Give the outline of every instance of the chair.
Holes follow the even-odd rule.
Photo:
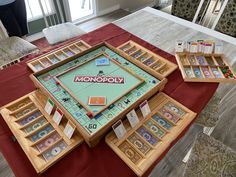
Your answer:
[[[173,0],[172,5],[171,14],[178,17],[182,18],[189,21],[193,21],[194,17],[199,5],[200,1],[201,0],[191,0],[193,1],[185,0]],[[200,18],[200,17],[204,15],[204,10],[208,4],[208,2],[209,1],[205,0],[198,16],[199,20]]]
[[[18,62],[22,60],[23,57],[33,52],[35,52],[37,51],[37,47],[34,45],[18,37],[12,36],[14,37],[9,37],[6,30],[3,25],[1,21],[0,22],[0,69],[3,69]]]
[[[45,3],[46,8],[43,7],[42,2],[44,0],[38,0],[40,5],[46,27],[47,28],[43,29],[43,33],[49,44],[53,45],[57,43],[62,42],[71,38],[84,34],[85,32],[72,23],[70,22],[65,22],[64,18],[62,14],[62,9],[59,0],[56,0],[54,5],[54,1],[51,3],[59,9],[58,11],[55,11],[55,15],[47,15],[49,14],[47,4]],[[82,5],[83,7],[84,2],[83,0]],[[58,22],[61,21],[62,23]]]
[[[231,36],[236,37],[236,20],[235,13],[236,1],[234,0],[229,0],[216,26],[215,29],[216,30],[223,33]]]
[[[183,177],[235,177],[236,175],[236,152],[219,141],[203,133],[200,133],[197,137],[195,141],[188,161],[187,162],[184,173]]]

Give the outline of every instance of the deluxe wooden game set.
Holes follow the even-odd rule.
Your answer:
[[[222,53],[222,49],[219,47],[223,47],[211,42],[212,43],[202,41],[200,42],[193,42],[186,46],[180,46],[185,44],[183,43],[179,43],[182,45],[178,46],[180,50],[177,49],[176,54],[176,59],[178,63],[184,81],[189,82],[236,82],[236,74],[230,66],[226,61],[225,57]]]
[[[125,121],[125,125],[124,132],[119,132],[115,135],[112,131],[106,138],[106,142],[124,161],[137,175],[142,175],[180,133],[188,126],[195,116],[193,112],[169,97],[163,93],[156,94],[162,91],[167,81],[166,77],[177,68],[176,64],[172,63],[165,59],[146,49],[134,42],[130,41],[116,48],[106,43],[102,43],[95,46],[91,47],[83,41],[74,41],[72,43],[32,60],[27,63],[34,73],[30,77],[37,88],[37,90],[1,108],[0,112],[37,172],[42,173],[48,168],[78,145],[84,140],[90,147],[94,147],[105,134],[112,128],[115,130],[123,124],[121,120],[137,110],[138,106],[143,106],[141,111],[145,110],[148,102],[143,100],[151,98],[149,102],[151,110],[146,109],[147,117],[138,110],[138,117],[135,124],[131,122]],[[115,137],[120,134],[119,138]]]

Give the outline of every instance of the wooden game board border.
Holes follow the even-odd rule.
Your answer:
[[[103,52],[104,53],[100,53],[92,58],[74,67],[70,68],[67,70],[55,76],[54,78],[61,86],[64,89],[77,101],[78,101],[79,104],[83,106],[83,108],[87,110],[87,111],[92,113],[94,117],[102,112],[106,109],[111,105],[130,92],[136,88],[144,82],[146,81],[141,77],[135,73],[121,65],[122,64],[118,64],[118,63]],[[124,70],[138,79],[140,82],[133,86],[133,87],[122,94],[117,98],[110,103],[105,106],[104,107],[104,108],[99,111],[95,113],[93,113],[91,109],[86,105],[69,90],[61,81],[58,77],[59,77],[69,72],[82,66],[83,65],[87,64],[87,63],[92,61],[101,56],[104,56],[108,58],[109,58],[110,62],[112,62],[122,69]]]
[[[86,142],[90,147],[94,147],[100,140],[103,136],[111,127],[116,121],[122,119],[126,114],[145,100],[146,100],[155,94],[159,91],[163,90],[166,83],[167,83],[167,79],[165,78],[159,78],[160,82],[148,92],[144,94],[141,98],[132,104],[118,115],[106,124],[101,127],[96,133],[90,134],[87,131],[83,126],[79,124],[67,110],[61,105],[57,99],[55,99],[53,95],[47,91],[47,89],[38,81],[37,76],[38,76],[47,72],[66,63],[75,59],[79,57],[95,50],[103,46],[107,47],[108,48],[119,55],[127,59],[123,52],[122,52],[111,45],[105,42],[104,42],[90,48],[76,55],[66,59],[54,65],[43,70],[37,72],[30,75],[30,77],[36,87],[38,88],[54,102],[63,112],[65,116],[69,118],[77,127],[78,130]],[[151,75],[153,76],[153,74],[146,71],[147,72]]]
[[[194,57],[199,56],[209,57],[213,57],[214,62],[217,63],[214,58],[215,57],[221,57],[221,58],[226,65],[224,66],[228,66],[231,71],[236,78],[236,75],[234,71],[231,67],[226,60],[224,55],[222,54],[208,54],[198,53],[180,52],[176,52],[175,56],[181,72],[183,78],[185,82],[215,82],[220,83],[218,82],[227,83],[236,83],[236,79],[225,78],[220,68],[222,66],[218,65],[213,66],[209,65],[191,65],[188,59],[188,57],[186,57],[187,62],[188,60],[189,65],[184,65],[181,60],[180,57],[181,56],[188,56],[193,55]],[[192,77],[188,77],[186,73],[185,72],[184,66],[187,66],[191,68],[194,67],[199,67],[201,71],[201,67],[216,68],[218,69],[221,74],[224,78],[216,78],[210,68],[209,71],[210,71],[213,78],[206,78],[203,73],[200,74],[204,77],[202,78]],[[191,69],[193,74],[195,75],[192,69]]]
[[[68,139],[63,132],[64,126],[66,125],[58,125],[52,120],[52,116],[49,115],[45,112],[44,107],[48,98],[40,92],[42,91],[36,90],[0,108],[0,112],[5,121],[21,147],[25,153],[34,168],[38,174],[42,174],[44,172],[62,158],[83,142],[83,138],[81,136],[78,132],[74,132],[74,133],[71,139]],[[51,125],[54,129],[53,133],[50,133],[41,139],[35,142],[31,142],[31,141],[27,139],[28,135],[24,133],[22,129],[31,124],[31,122],[21,127],[17,122],[17,118],[13,117],[13,113],[21,109],[21,108],[15,111],[10,111],[8,108],[23,101],[23,100],[29,98],[32,103],[36,106],[37,110],[43,114],[34,120],[44,117],[47,121],[46,125]],[[62,152],[52,159],[48,161],[44,160],[43,157],[40,157],[42,152],[39,152],[35,146],[38,143],[42,141],[55,132],[58,133],[61,138],[57,143],[61,142],[63,140],[68,146]],[[52,147],[55,143],[46,149],[46,151]],[[68,120],[65,116],[64,119],[65,121]],[[39,131],[41,130],[36,130]]]
[[[197,114],[192,111],[164,93],[160,92],[153,97],[149,101],[149,105],[152,112],[145,118],[143,118],[141,111],[137,109],[137,114],[140,120],[140,121],[133,129],[126,118],[125,122],[124,120],[124,125],[127,131],[124,137],[118,139],[112,130],[105,138],[106,142],[110,147],[138,176],[142,176],[151,166],[166,150],[175,140],[194,119]],[[155,146],[150,144],[148,145],[152,148],[146,155],[142,154],[141,156],[143,156],[141,160],[138,164],[134,164],[130,159],[126,157],[122,151],[118,148],[122,143],[126,141],[128,137],[132,134],[139,128],[144,125],[146,121],[151,119],[163,105],[169,101],[173,103],[180,108],[186,112],[186,115],[178,121],[176,125],[172,129],[168,131],[166,130],[167,134]],[[129,145],[141,154],[133,144],[129,143]],[[141,139],[145,140],[140,136]]]
[[[34,73],[40,71],[35,68],[35,63],[38,63],[43,66],[43,70],[47,68],[49,68],[57,63],[51,63],[51,65],[49,66],[44,65],[44,64],[40,61],[45,59],[50,61],[51,62],[49,56],[53,55],[56,56],[59,61],[58,63],[66,59],[67,58],[71,57],[67,55],[64,51],[64,50],[68,50],[74,53],[72,56],[76,55],[89,48],[91,48],[91,46],[84,41],[80,39],[73,41],[58,48],[50,51],[45,54],[41,55],[38,57],[34,58],[31,60],[26,62],[28,67],[34,72]],[[62,53],[67,57],[64,59],[60,59],[57,55],[57,53]],[[75,51],[70,47],[74,46],[81,51],[78,52]],[[82,47],[76,44],[81,43],[83,47]],[[87,49],[82,49],[85,47]]]
[[[133,63],[146,71],[150,73],[154,76],[158,78],[165,78],[169,75],[175,70],[176,70],[178,66],[163,57],[162,57],[140,45],[135,42],[131,40],[130,40],[125,43],[117,47],[119,49],[120,53],[123,53],[129,61]],[[128,45],[132,46],[128,49],[126,50],[130,50],[131,48],[135,47],[138,49],[136,50],[130,54],[127,54],[122,48],[127,45]],[[159,61],[159,60],[164,63],[159,67],[155,69],[151,68],[152,65]],[[145,65],[144,62],[151,58],[156,61],[149,66]],[[145,52],[136,58],[132,57],[132,55],[139,51],[141,51]],[[144,55],[146,54],[150,55],[143,61],[139,61],[138,59]],[[169,68],[166,72],[162,73],[160,71],[166,66]]]

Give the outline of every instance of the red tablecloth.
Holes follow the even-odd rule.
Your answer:
[[[84,143],[74,150],[69,154],[50,168],[40,176],[47,177],[94,177],[92,176],[101,177],[127,177],[136,176],[132,171],[105,143],[104,138],[95,148],[91,149]],[[218,85],[219,84],[207,83],[184,83],[179,70],[177,70],[168,77],[168,82],[164,90],[167,94],[192,110],[198,113],[202,110],[214,93]],[[29,77],[31,73],[30,69],[28,69],[25,62],[32,58],[34,56],[30,56],[23,61],[4,70],[0,71],[0,107],[34,90],[35,88]],[[38,176],[21,148],[18,143],[13,141],[11,137],[12,135],[4,120],[0,116],[0,150],[8,162],[17,177],[33,177]],[[116,47],[121,44],[129,40],[132,40],[175,63],[175,57],[157,48],[113,24],[110,24],[80,37],[90,45],[94,45],[104,41],[108,42]],[[147,176],[151,169],[144,175]],[[183,132],[179,138],[185,133]],[[157,161],[161,159],[160,157]]]

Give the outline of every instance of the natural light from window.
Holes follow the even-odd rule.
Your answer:
[[[37,0],[25,0],[27,13],[27,17],[28,21],[32,21],[43,17],[42,11],[40,7],[39,1]],[[51,0],[41,0],[44,10],[46,15],[51,14],[54,12],[53,7]]]

